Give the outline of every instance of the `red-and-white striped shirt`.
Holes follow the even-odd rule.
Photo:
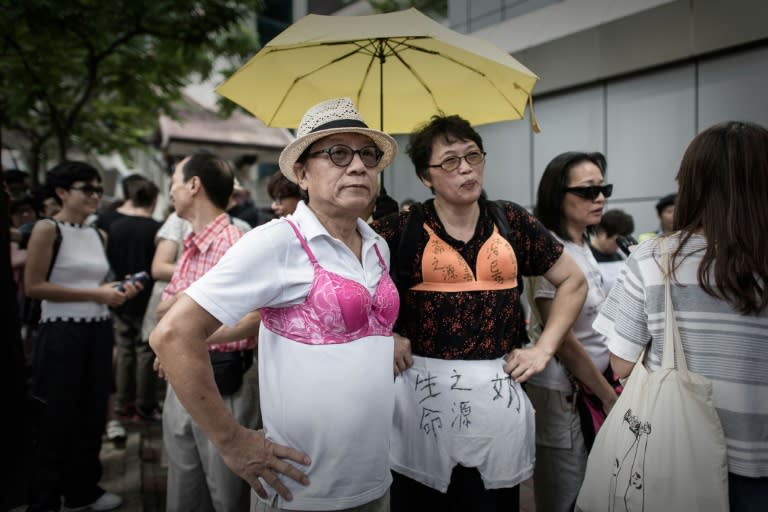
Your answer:
[[[231,221],[227,213],[222,213],[199,233],[191,233],[183,240],[184,248],[171,279],[163,293],[162,300],[166,300],[186,289],[215,265],[227,251],[243,234]],[[226,352],[239,351],[255,347],[256,343],[255,337],[249,337],[240,340],[209,346],[209,351]]]

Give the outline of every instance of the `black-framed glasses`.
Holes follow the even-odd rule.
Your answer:
[[[93,195],[102,196],[104,192],[103,187],[99,186],[95,186],[86,184],[79,187],[69,187],[70,190],[76,190],[81,192],[86,195]]]
[[[462,156],[451,156],[446,158],[438,164],[429,164],[428,167],[439,167],[448,172],[452,172],[456,170],[460,167],[461,161],[463,159],[471,166],[475,166],[480,164],[485,160],[486,152],[480,151],[472,151]]]
[[[609,198],[612,194],[613,188],[613,184],[606,184],[604,185],[569,187],[564,189],[565,192],[569,192],[585,199],[595,200],[602,193],[605,198]]]
[[[346,167],[351,163],[355,155],[359,155],[361,160],[365,167],[370,168],[376,167],[379,163],[384,153],[377,146],[366,146],[356,150],[344,144],[337,144],[328,148],[309,153],[308,157],[315,157],[321,154],[327,154],[333,164],[340,167]]]

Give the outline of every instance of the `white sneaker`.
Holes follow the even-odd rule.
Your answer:
[[[123,425],[117,420],[111,420],[107,423],[106,430],[107,439],[113,443],[116,448],[125,448],[127,437],[127,433]]]
[[[73,508],[64,507],[65,512],[94,511],[96,512],[112,510],[121,506],[123,499],[118,495],[108,492],[104,492],[97,500],[90,504],[85,506]]]

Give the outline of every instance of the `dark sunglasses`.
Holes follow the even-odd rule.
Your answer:
[[[323,154],[327,154],[334,165],[341,167],[345,167],[351,163],[355,154],[359,155],[361,160],[365,167],[370,168],[376,167],[379,163],[384,153],[375,146],[368,146],[355,150],[347,145],[337,144],[325,149],[309,153],[308,157],[315,157]]]
[[[586,186],[574,187],[569,187],[564,189],[564,192],[569,192],[586,199],[595,200],[602,193],[605,198],[609,198],[612,194],[613,188],[613,184],[607,184],[605,185]]]
[[[70,190],[76,190],[81,192],[87,195],[94,195],[102,196],[104,192],[104,188],[100,186],[84,185],[79,187],[69,187]]]

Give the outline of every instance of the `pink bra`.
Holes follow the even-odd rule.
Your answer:
[[[373,297],[364,285],[331,272],[323,268],[292,221],[284,219],[290,224],[314,267],[314,277],[309,293],[303,303],[281,308],[268,307],[260,309],[262,322],[272,331],[288,339],[310,345],[348,343],[367,336],[391,336],[393,325],[397,317],[399,308],[399,295],[377,246],[374,246],[382,269],[382,274]]]

